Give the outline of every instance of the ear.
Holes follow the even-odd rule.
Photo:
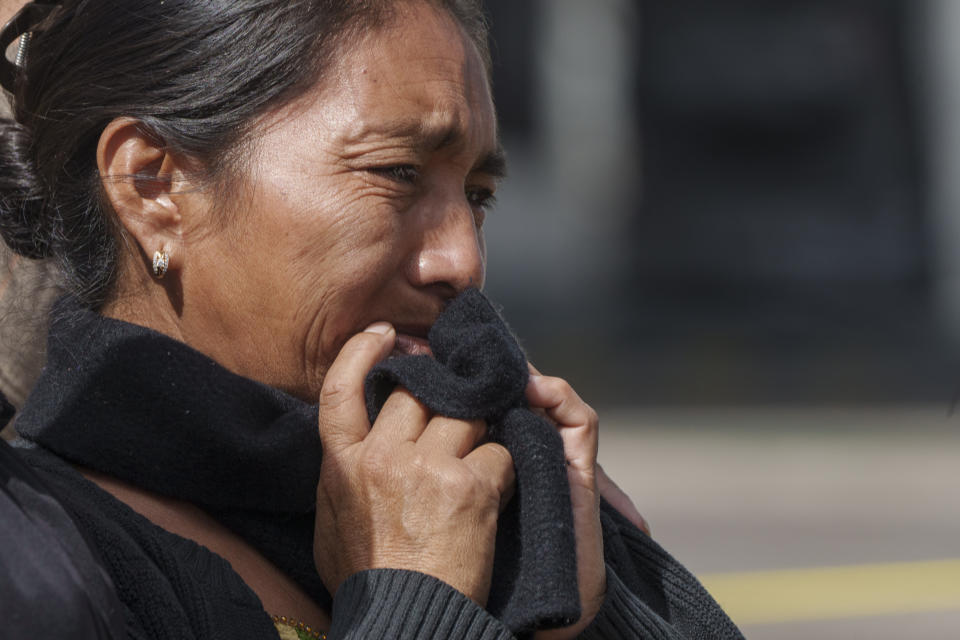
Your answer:
[[[97,150],[97,161],[105,194],[124,229],[138,244],[148,272],[152,273],[152,262],[155,251],[167,252],[169,258],[169,271],[177,270],[182,262],[182,217],[175,193],[182,190],[184,176],[188,174],[174,156],[166,150],[164,144],[137,120],[125,117],[113,120],[101,134]]]

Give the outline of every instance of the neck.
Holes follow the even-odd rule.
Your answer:
[[[184,343],[189,344],[185,337],[181,320],[183,303],[179,283],[175,275],[169,276],[162,281],[153,279],[140,270],[131,268],[128,264],[119,274],[116,289],[100,311],[103,316],[149,328]]]
[[[275,616],[284,616],[302,621],[316,629],[330,629],[330,615],[318,605],[291,579],[251,546],[195,505],[183,501],[161,496],[104,474],[85,468],[80,468],[83,475],[135,511],[163,529],[193,541],[225,558],[260,599],[266,611]]]

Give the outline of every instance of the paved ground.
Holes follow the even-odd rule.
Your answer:
[[[633,498],[652,526],[654,537],[703,579],[752,640],[860,638],[928,640],[960,638],[960,416],[948,416],[946,406],[933,408],[601,411],[603,429],[600,458],[608,472]]]

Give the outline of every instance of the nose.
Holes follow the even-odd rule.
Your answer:
[[[461,192],[459,197],[447,201],[445,206],[432,209],[433,213],[425,215],[417,250],[411,258],[408,277],[413,285],[420,287],[432,287],[451,297],[471,286],[479,288],[483,286],[485,271],[485,246],[482,232],[475,222],[473,210]]]

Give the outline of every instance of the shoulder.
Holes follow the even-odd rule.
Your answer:
[[[208,637],[213,629],[219,637],[273,637],[276,632],[260,601],[226,560],[201,545],[159,527],[86,478],[67,462],[42,448],[17,449],[23,460],[50,485],[61,505],[75,524],[81,538],[106,574],[121,604],[128,628],[152,638]],[[67,544],[60,528],[53,536],[59,544]],[[66,633],[63,637],[78,637]]]
[[[92,549],[58,499],[44,474],[32,468],[4,441],[0,441],[0,541],[0,566],[4,566],[4,574],[0,579],[0,619],[4,620],[4,637],[23,638],[38,636],[84,638],[120,638],[125,632],[121,606],[110,578]]]

